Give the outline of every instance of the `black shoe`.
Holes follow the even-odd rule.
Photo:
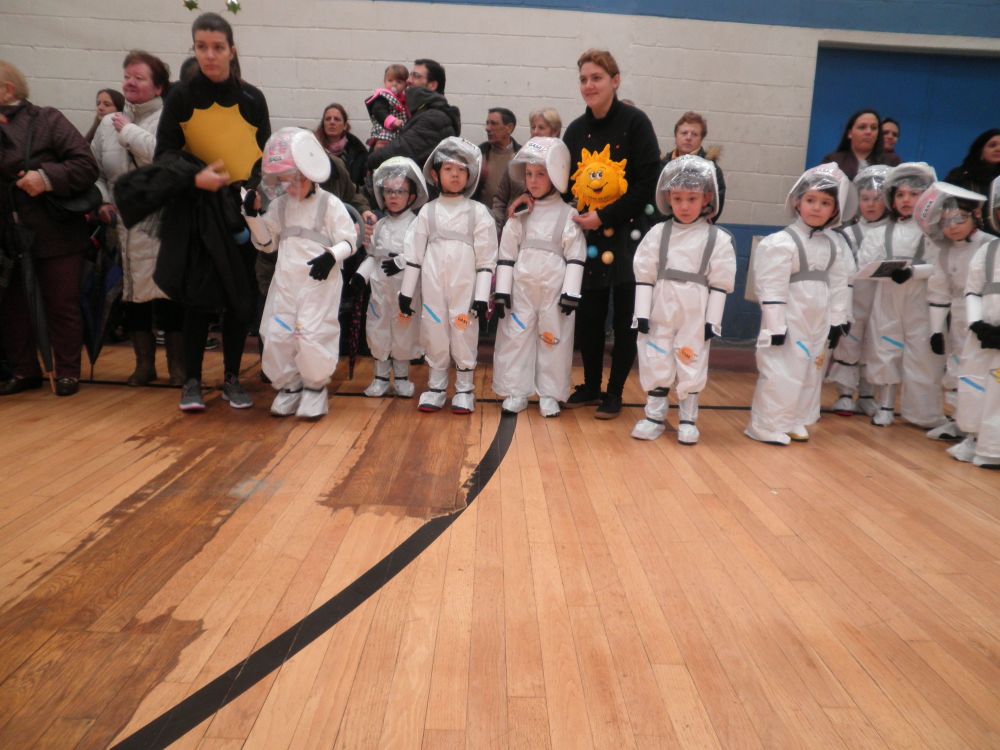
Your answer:
[[[75,395],[79,390],[79,381],[77,378],[67,377],[60,377],[56,382],[55,391],[56,395],[62,397]]]
[[[13,395],[24,391],[41,388],[42,384],[41,376],[20,377],[16,376],[11,379],[0,384],[0,396],[5,395]]]
[[[622,397],[619,395],[607,393],[597,409],[595,413],[595,418],[607,420],[617,418],[620,414],[622,406]]]
[[[601,403],[601,395],[599,391],[592,390],[585,385],[577,385],[571,395],[564,403],[565,408],[572,409],[587,406],[596,405]]]

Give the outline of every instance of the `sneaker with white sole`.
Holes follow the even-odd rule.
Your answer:
[[[926,432],[926,437],[935,440],[949,441],[962,440],[963,434],[954,420],[949,419],[945,423]]]
[[[206,407],[202,396],[202,388],[201,381],[193,378],[186,381],[182,387],[179,409],[186,412],[199,412],[204,411]]]
[[[228,402],[232,408],[239,409],[244,409],[252,407],[253,403],[251,399],[240,383],[238,379],[235,375],[227,375],[221,388],[223,400]]]
[[[803,425],[797,426],[787,433],[791,441],[798,442],[807,442],[810,438],[807,428]]]

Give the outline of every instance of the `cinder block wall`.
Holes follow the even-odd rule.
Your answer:
[[[363,99],[381,80],[385,65],[430,56],[447,66],[447,98],[463,111],[463,135],[477,142],[485,138],[482,126],[488,106],[509,106],[519,117],[518,141],[527,138],[527,113],[541,106],[554,105],[567,123],[584,110],[577,90],[575,62],[581,51],[595,45],[613,50],[624,73],[620,96],[631,99],[651,117],[664,152],[672,146],[672,125],[683,111],[693,108],[709,119],[708,145],[723,146],[722,164],[728,181],[726,223],[769,225],[784,223],[781,207],[785,193],[804,166],[817,47],[822,43],[916,50],[1000,52],[1000,39],[815,29],[477,5],[377,2],[357,0],[243,0],[244,11],[225,15],[234,26],[245,78],[266,92],[274,126],[316,124],[324,106],[335,100],[345,105],[359,135],[366,137],[369,129]],[[82,131],[89,127],[97,89],[120,85],[121,61],[128,48],[144,48],[164,58],[175,72],[190,50],[190,25],[195,16],[177,0],[2,0],[0,7],[0,57],[18,64],[29,78],[34,102],[59,107]],[[223,11],[223,0],[202,0],[202,9]]]

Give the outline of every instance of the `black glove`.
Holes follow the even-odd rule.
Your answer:
[[[248,189],[243,201],[243,209],[246,216],[251,217],[255,217],[259,215],[259,212],[255,206],[258,195],[257,191],[253,189]]]
[[[313,279],[320,280],[326,280],[337,261],[331,252],[324,252],[307,262],[307,265],[311,266],[310,275]]]
[[[486,320],[488,309],[488,303],[484,300],[475,300],[471,307],[471,312],[482,321]]]
[[[909,280],[913,275],[913,270],[909,267],[893,270],[890,275],[893,281],[898,284],[902,284]]]
[[[772,334],[771,339],[771,346],[781,346],[785,344],[787,334]]]
[[[848,331],[844,329],[848,326],[842,325],[830,326],[828,337],[829,346],[831,350],[836,348],[843,335]]]
[[[381,261],[381,267],[386,276],[393,276],[401,272],[403,269],[398,266],[393,258],[386,258]]]
[[[400,312],[407,317],[414,315],[414,311],[412,307],[412,297],[401,294],[399,294],[398,300]]]
[[[985,339],[980,342],[983,349],[995,349],[1000,350],[1000,331],[996,332],[996,333],[987,335]]]
[[[644,334],[648,334],[650,329],[649,322],[649,318],[637,318],[637,332]]]
[[[569,315],[577,310],[579,303],[579,298],[571,296],[565,293],[560,296],[559,303],[560,311],[565,315]]]
[[[933,353],[937,355],[945,355],[945,342],[943,333],[937,332],[930,337],[930,347]]]
[[[349,284],[349,290],[354,295],[363,295],[368,285],[364,277],[360,273],[355,273],[351,278]]]
[[[715,333],[713,327],[711,323],[706,322],[704,328],[704,340],[708,341],[715,337]]]
[[[503,318],[506,316],[506,311],[511,305],[511,295],[502,293],[494,293],[493,297],[494,311],[494,317]]]
[[[1000,348],[1000,326],[991,325],[981,320],[971,323],[969,328],[976,336],[979,340],[982,348],[988,348],[993,349]]]

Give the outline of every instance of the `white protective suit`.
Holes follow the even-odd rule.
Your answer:
[[[487,303],[498,252],[496,225],[488,209],[470,197],[475,190],[481,169],[481,153],[476,145],[457,137],[448,137],[435,148],[424,167],[425,176],[435,172],[442,161],[457,161],[468,168],[469,178],[462,195],[444,195],[424,206],[414,223],[404,253],[407,266],[400,295],[413,299],[419,279],[422,299],[420,341],[429,367],[428,390],[420,396],[419,408],[424,411],[436,411],[444,406],[450,361],[454,361],[457,372],[452,408],[455,413],[470,413],[474,408],[474,371],[477,361],[479,327],[472,303]]]
[[[526,399],[535,394],[564,402],[569,395],[573,345],[574,316],[561,313],[559,303],[562,293],[579,299],[586,245],[582,231],[570,218],[574,210],[556,193],[535,201],[532,212],[524,217],[516,217],[506,222],[500,243],[496,290],[497,294],[511,294],[512,305],[498,326],[494,356],[493,389],[500,396],[513,396]]]
[[[114,204],[113,191],[115,183],[120,176],[138,167],[146,166],[152,163],[156,145],[156,133],[162,110],[162,98],[156,97],[147,102],[135,105],[127,102],[124,112],[132,121],[119,131],[115,130],[111,114],[105,117],[96,130],[91,148],[100,170],[100,175],[96,184],[101,191],[104,202]],[[161,242],[149,222],[144,221],[129,229],[119,220],[116,227],[122,253],[121,257],[123,276],[122,299],[127,302],[141,303],[168,297],[152,280]]]
[[[984,348],[975,332],[970,332],[964,343],[959,372],[957,421],[960,429],[976,436],[974,463],[994,467],[1000,466],[1000,349]],[[990,238],[989,242],[981,245],[969,263],[967,283],[965,288],[969,325],[981,321],[994,326],[1000,326],[1000,239]]]

